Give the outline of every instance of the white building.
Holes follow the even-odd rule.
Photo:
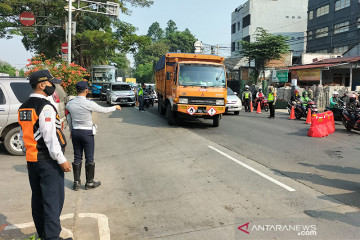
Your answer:
[[[231,57],[240,57],[239,51],[241,46],[239,42],[241,40],[253,42],[255,39],[254,33],[258,27],[262,27],[270,33],[275,34],[281,34],[289,37],[289,42],[290,48],[293,52],[293,56],[296,57],[300,56],[306,50],[306,43],[305,39],[307,28],[307,20],[308,0],[248,0],[247,2],[241,5],[232,13],[231,38]]]

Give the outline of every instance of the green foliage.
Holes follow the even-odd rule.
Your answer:
[[[255,35],[255,42],[241,41],[241,48],[240,53],[244,56],[249,58],[249,60],[255,60],[255,71],[253,75],[255,84],[256,83],[261,69],[264,73],[265,63],[268,61],[281,58],[283,54],[287,53],[289,50],[289,46],[286,42],[288,37],[281,35],[275,35],[268,33],[265,29],[261,28],[257,28]]]
[[[167,39],[169,36],[177,31],[177,27],[175,22],[171,20],[170,19],[167,23],[167,26],[165,30],[165,35]]]
[[[165,42],[169,45],[170,49],[168,49],[172,52],[176,52],[179,50],[182,52],[189,53],[194,52],[194,44],[196,40],[195,36],[187,29],[184,29],[186,30],[182,32],[178,31],[174,31],[176,32],[170,34],[165,40]]]
[[[160,41],[148,46],[141,48],[138,53],[135,54],[134,57],[136,65],[137,66],[141,64],[152,63],[156,63],[160,57],[166,53],[167,52],[169,52],[169,46],[166,42]]]
[[[12,67],[9,63],[1,61],[0,62],[0,73],[5,73],[10,75],[8,76],[15,76],[16,71],[17,71],[15,67]]]
[[[160,26],[158,22],[155,22],[149,27],[147,36],[151,38],[152,42],[154,43],[164,38],[164,31]]]
[[[31,238],[27,238],[24,240],[40,240],[40,238],[37,239],[34,234],[33,236],[32,234],[32,236],[29,237]]]
[[[135,75],[136,78],[138,83],[149,83],[154,81],[152,81],[153,75],[153,64],[151,63],[144,63],[146,64],[141,64],[137,66],[136,70]]]

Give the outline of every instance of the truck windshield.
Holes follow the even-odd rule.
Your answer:
[[[218,66],[202,64],[180,64],[179,69],[179,73],[178,84],[182,86],[191,86],[214,87],[226,87],[225,79],[224,66]]]

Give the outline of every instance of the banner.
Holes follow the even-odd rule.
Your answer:
[[[291,70],[292,79],[293,78],[299,79],[297,80],[299,81],[320,81],[320,73],[321,69],[320,68],[316,68],[314,69],[307,69],[295,70]]]
[[[285,70],[273,70],[272,77],[272,82],[288,82],[288,72],[289,70],[287,69]]]

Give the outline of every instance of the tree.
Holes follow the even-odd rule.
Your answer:
[[[165,37],[168,38],[169,36],[177,31],[177,27],[175,22],[171,20],[170,19],[167,23],[167,27],[165,29]]]
[[[265,29],[261,28],[257,28],[255,34],[255,42],[240,41],[241,47],[240,54],[246,57],[250,60],[255,60],[254,79],[255,85],[256,83],[261,71],[262,71],[264,79],[265,77],[265,63],[271,60],[280,59],[283,55],[289,51],[289,46],[286,42],[288,37],[281,35],[275,35],[268,33]]]
[[[161,56],[165,54],[167,52],[169,52],[169,47],[167,43],[160,41],[162,42],[157,42],[153,44],[140,49],[139,52],[134,55],[135,62],[136,66],[140,65],[141,64],[151,63],[152,64],[157,62]]]
[[[135,73],[135,76],[137,80],[137,82],[142,83],[148,83],[152,82],[153,74],[153,64],[151,63],[144,63],[146,64],[141,64],[137,66]]]
[[[186,27],[185,31],[181,32],[182,31],[177,31],[169,35],[165,40],[165,41],[170,47],[170,51],[172,52],[176,52],[179,50],[182,52],[191,53],[189,52],[194,52],[194,44],[197,39],[195,37]]]
[[[16,71],[17,71],[15,67],[12,67],[9,63],[2,61],[0,61],[0,73],[5,73],[10,75],[8,76],[14,76],[16,75]]]
[[[164,38],[164,31],[160,26],[158,22],[155,22],[149,27],[148,31],[147,36],[151,38],[152,42],[154,43]]]

